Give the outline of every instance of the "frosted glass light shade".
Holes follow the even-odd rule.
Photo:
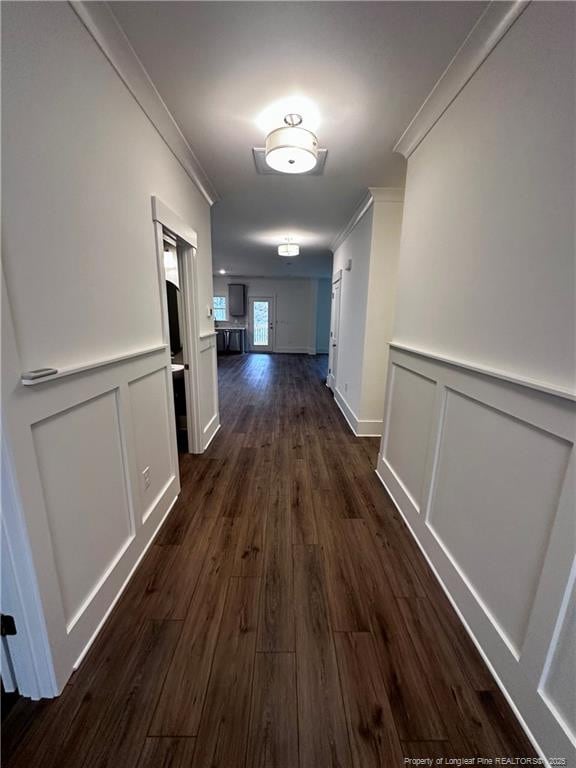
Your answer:
[[[291,243],[285,243],[278,246],[278,255],[288,257],[293,257],[299,255],[299,245]]]
[[[270,167],[279,172],[295,174],[308,172],[316,166],[318,153],[318,140],[314,133],[298,126],[285,126],[272,131],[266,138],[266,162]]]

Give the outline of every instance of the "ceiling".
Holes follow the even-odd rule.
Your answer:
[[[369,188],[404,186],[405,160],[392,148],[488,3],[476,2],[114,2],[109,5],[220,197],[212,209],[214,272],[222,268],[235,275],[261,275],[326,276],[331,273],[331,243],[347,223]],[[284,113],[297,111],[304,116],[304,127],[315,129],[321,146],[329,149],[326,167],[322,176],[257,175],[251,148],[263,146],[267,132],[281,123]],[[301,255],[291,260],[276,256],[276,247],[287,234],[301,245]]]

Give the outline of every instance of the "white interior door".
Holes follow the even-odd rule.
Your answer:
[[[178,262],[181,282],[182,310],[182,362],[184,366],[184,374],[186,405],[186,417],[189,453],[202,453],[202,448],[200,430],[199,395],[199,387],[196,360],[197,351],[195,343],[197,335],[198,320],[194,289],[196,280],[195,268],[196,249],[188,244],[181,242],[178,247]]]
[[[274,297],[251,297],[249,300],[249,322],[250,344],[251,350],[255,352],[274,352],[274,346],[275,322],[274,301]]]
[[[332,284],[331,320],[330,333],[329,358],[329,364],[327,380],[327,386],[333,390],[335,389],[338,358],[339,328],[340,322],[340,306],[341,284],[341,278],[339,277]]]

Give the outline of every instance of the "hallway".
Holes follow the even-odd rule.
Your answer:
[[[182,457],[182,494],[89,654],[58,700],[39,702],[21,700],[10,715],[2,736],[4,768],[74,768],[247,767],[304,768],[401,766],[405,757],[526,756],[534,753],[375,474],[377,439],[354,438],[325,386],[325,356],[240,355],[219,360],[222,429],[204,455]]]

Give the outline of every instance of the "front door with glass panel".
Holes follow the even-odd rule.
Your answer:
[[[274,349],[274,328],[275,324],[274,309],[274,299],[271,297],[251,297],[249,301],[249,308],[250,314],[249,318],[250,344],[252,352],[272,352]]]

